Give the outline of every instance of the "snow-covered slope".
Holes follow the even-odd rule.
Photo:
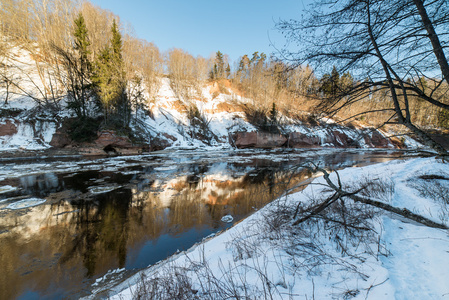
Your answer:
[[[328,119],[315,126],[311,126],[278,113],[279,123],[277,134],[265,133],[263,137],[256,134],[245,136],[238,135],[243,132],[256,132],[257,128],[246,120],[245,105],[250,106],[253,101],[242,97],[226,86],[217,88],[217,83],[205,82],[201,90],[195,92],[191,99],[185,99],[176,96],[170,85],[170,79],[160,78],[161,84],[157,95],[146,103],[146,113],[140,113],[131,124],[135,130],[143,131],[150,149],[206,147],[260,147],[269,148],[283,146],[300,148],[307,147],[345,147],[368,148],[374,147],[393,148],[398,145],[385,138],[385,134],[377,130],[362,127],[352,128],[341,126]],[[51,68],[36,60],[24,49],[13,49],[14,53],[6,63],[10,66],[9,72],[16,72],[15,78],[20,81],[21,89],[15,88],[10,91],[8,102],[0,104],[1,113],[0,122],[0,150],[29,149],[42,149],[49,148],[51,144],[57,147],[65,147],[51,142],[56,131],[60,136],[59,129],[64,118],[70,117],[70,111],[64,109],[65,101],[61,87],[54,82],[49,81],[50,76],[45,76],[45,72],[50,72]],[[58,112],[35,109],[39,103],[48,106],[47,100],[49,87],[59,89],[56,94],[60,101],[52,107],[60,107]],[[0,95],[6,97],[6,91],[3,86],[0,90]],[[192,109],[197,112],[189,116],[188,111]]]

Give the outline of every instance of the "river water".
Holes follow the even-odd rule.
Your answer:
[[[311,161],[327,168],[339,168],[380,162],[397,158],[401,153],[387,151],[374,151],[332,150],[263,151],[202,151],[196,150],[163,152],[139,156],[95,158],[61,158],[57,160],[46,158],[24,161],[3,161],[0,166],[0,299],[42,299],[78,298],[89,294],[97,279],[112,274],[130,275],[175,253],[187,249],[207,236],[227,228],[281,195],[286,188],[290,188],[312,176],[306,169],[296,167],[306,162]],[[228,222],[222,217],[232,215],[232,221]]]

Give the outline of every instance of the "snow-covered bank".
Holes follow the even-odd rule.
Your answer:
[[[324,185],[325,181],[321,176],[304,190],[280,199],[262,209],[227,231],[183,253],[177,255],[146,270],[118,286],[111,288],[112,299],[129,299],[145,293],[149,298],[153,292],[166,300],[176,294],[182,299],[222,299],[228,297],[290,299],[449,299],[449,287],[446,282],[449,266],[449,235],[447,230],[430,228],[408,220],[350,200],[338,201],[326,212],[312,217],[294,227],[291,217],[300,203],[299,210],[321,202],[331,194]],[[416,158],[408,160],[395,161],[359,168],[348,168],[338,172],[344,187],[348,189],[364,186],[370,197],[400,208],[406,208],[431,220],[448,225],[449,166],[436,158]],[[334,172],[330,177],[335,183],[337,178]]]

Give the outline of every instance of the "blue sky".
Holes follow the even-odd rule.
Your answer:
[[[275,21],[279,19],[299,18],[308,0],[279,0],[275,1],[235,0],[220,1],[216,0],[119,0],[91,0],[91,2],[118,15],[123,23],[129,23],[134,27],[136,36],[156,44],[162,52],[174,48],[181,48],[195,56],[200,55],[206,58],[218,50],[229,55],[232,61],[237,60],[240,56],[258,51],[268,54],[275,51],[275,47],[281,48],[284,43],[282,36],[274,29]]]

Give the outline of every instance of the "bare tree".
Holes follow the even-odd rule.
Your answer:
[[[432,139],[423,128],[418,127],[412,118],[410,107],[410,99],[414,97],[445,110],[449,109],[449,104],[446,100],[447,96],[446,68],[447,62],[442,45],[449,43],[449,36],[446,29],[449,22],[449,7],[447,1],[441,0],[426,1],[418,0],[397,0],[393,1],[381,0],[319,0],[311,7],[306,16],[300,20],[280,21],[278,27],[290,41],[302,46],[295,49],[286,49],[282,51],[283,58],[290,60],[299,65],[308,62],[313,63],[319,71],[335,64],[341,73],[351,71],[358,80],[355,84],[340,88],[337,94],[326,98],[321,104],[319,108],[328,114],[333,114],[344,108],[370,96],[374,90],[386,90],[391,104],[381,110],[390,112],[388,123],[401,124],[441,154],[447,154],[446,150]],[[430,78],[437,83],[425,91],[419,83],[419,77]]]
[[[9,98],[10,94],[10,89],[12,85],[12,74],[9,73],[10,69],[8,65],[8,57],[7,53],[9,53],[8,44],[6,43],[2,40],[0,40],[0,87],[6,88],[5,89],[4,100],[4,104],[7,105],[8,103]],[[0,38],[4,38],[1,36],[0,34]]]
[[[192,96],[192,88],[194,87],[195,79],[195,64],[196,60],[193,56],[181,49],[172,49],[168,54],[167,65],[168,73],[170,80],[170,85],[176,96],[180,99],[185,100],[189,100]]]
[[[84,17],[86,22],[86,26],[88,31],[91,42],[91,55],[90,59],[93,60],[98,57],[102,50],[109,45],[109,41],[110,41],[112,37],[110,29],[114,18],[120,25],[120,19],[111,12],[100,8],[87,1],[84,1],[81,6],[80,12]]]
[[[133,91],[130,91],[130,97],[134,91],[140,96],[136,98],[141,100],[139,104],[135,103],[135,107],[142,107],[146,104],[143,97],[144,93],[148,100],[152,100],[156,97],[161,85],[161,78],[163,70],[163,58],[157,46],[144,40],[141,40],[126,34],[124,42],[123,54],[126,72],[130,86]],[[145,91],[141,90],[144,88]]]

